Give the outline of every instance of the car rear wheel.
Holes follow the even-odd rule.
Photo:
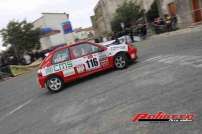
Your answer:
[[[63,89],[64,84],[63,80],[60,78],[56,76],[55,76],[48,78],[48,79],[46,83],[46,85],[49,91],[54,93],[57,92],[61,91],[62,87]]]
[[[116,55],[114,60],[115,66],[117,69],[123,69],[128,67],[128,60],[129,62],[127,55],[125,54],[119,54],[117,55]]]

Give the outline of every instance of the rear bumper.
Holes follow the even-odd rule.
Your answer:
[[[45,88],[46,78],[41,76],[37,76],[39,77],[37,79],[39,80],[37,80],[40,87],[41,88]]]

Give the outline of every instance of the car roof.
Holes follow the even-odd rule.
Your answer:
[[[87,41],[80,41],[82,42],[77,42],[70,45],[67,45],[57,48],[50,52],[50,54],[55,53],[57,51],[67,48],[81,44],[86,43],[92,44],[98,46],[102,46],[99,44]]]

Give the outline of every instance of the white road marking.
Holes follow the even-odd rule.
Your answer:
[[[8,117],[9,116],[11,116],[13,114],[27,105],[32,102],[32,99],[29,100],[19,106],[8,113],[2,117],[0,118],[0,122],[1,121]]]
[[[148,59],[144,61],[144,63],[147,62],[158,62],[168,64],[177,64],[182,66],[186,66],[185,65],[197,68],[202,68],[202,56],[198,56],[186,55],[161,55],[159,56],[153,57]]]
[[[145,62],[149,62],[157,60],[162,58],[161,54],[160,56],[155,56],[157,57],[150,58],[144,61]]]

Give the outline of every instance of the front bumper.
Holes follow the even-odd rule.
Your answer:
[[[131,60],[136,60],[138,58],[137,53],[137,49],[136,48],[132,48],[131,50],[130,48],[129,55]]]

